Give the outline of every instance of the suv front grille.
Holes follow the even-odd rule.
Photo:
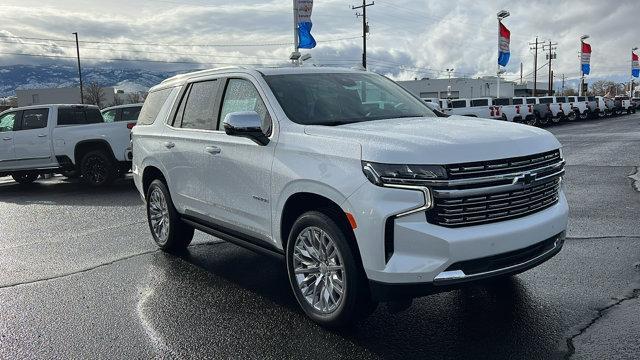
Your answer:
[[[523,157],[459,165],[447,166],[451,178],[444,185],[433,187],[433,208],[427,211],[427,220],[431,223],[447,227],[459,227],[477,225],[507,220],[521,217],[541,211],[555,205],[559,200],[559,191],[564,170],[564,161],[561,157],[559,150]]]
[[[498,221],[519,217],[543,210],[556,204],[559,198],[560,179],[556,178],[543,184],[518,190],[478,196],[473,196],[448,199],[436,199],[434,207],[430,212],[430,222],[449,227],[465,226]]]
[[[447,167],[449,179],[462,179],[507,174],[527,171],[535,169],[558,162],[561,158],[559,150],[556,150],[548,152],[521,157],[481,162],[477,162],[449,165]]]

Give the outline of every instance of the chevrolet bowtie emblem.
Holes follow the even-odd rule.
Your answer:
[[[523,183],[524,185],[528,185],[535,181],[536,181],[537,177],[536,173],[527,172],[522,174],[515,177],[512,184]]]

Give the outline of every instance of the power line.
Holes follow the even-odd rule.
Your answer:
[[[289,46],[294,44],[292,42],[272,43],[256,43],[234,44],[188,44],[154,43],[138,43],[122,42],[100,41],[83,40],[79,43],[88,44],[100,44],[117,45],[140,46],[154,46],[177,47],[256,47],[279,46]],[[22,36],[0,35],[0,38],[8,38],[30,40],[75,43],[74,40],[55,38],[27,37]],[[360,35],[347,37],[316,41],[319,43],[326,43],[357,39],[361,37]]]

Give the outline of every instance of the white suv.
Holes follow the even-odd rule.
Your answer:
[[[562,249],[569,208],[560,185],[565,170],[559,142],[547,131],[524,125],[456,116],[436,117],[421,101],[387,78],[365,71],[330,68],[289,68],[254,69],[232,68],[196,72],[171,78],[151,89],[133,133],[133,172],[136,186],[146,202],[149,226],[155,242],[166,251],[180,251],[189,245],[195,228],[242,246],[285,259],[294,296],[307,315],[324,326],[339,326],[371,313],[378,301],[396,300],[395,304],[411,303],[403,299],[449,290],[471,281],[518,273],[544,262]]]

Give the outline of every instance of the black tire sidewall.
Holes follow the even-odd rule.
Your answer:
[[[321,325],[329,327],[336,327],[345,325],[357,316],[356,309],[360,297],[369,295],[362,292],[362,275],[356,261],[355,255],[347,242],[349,238],[331,217],[321,212],[311,211],[300,216],[294,224],[290,232],[287,244],[286,255],[287,272],[292,289],[297,301],[305,313],[313,320]],[[343,299],[338,308],[329,314],[322,314],[316,311],[306,300],[302,294],[296,282],[293,266],[293,251],[296,239],[302,230],[311,226],[315,226],[326,232],[334,241],[342,257],[345,269],[343,278],[345,282]]]
[[[114,178],[115,172],[113,162],[109,157],[109,156],[102,151],[91,151],[84,155],[81,162],[80,172],[84,182],[92,186],[96,187],[105,185],[111,182]],[[102,160],[103,166],[105,169],[104,180],[100,182],[94,182],[90,180],[87,175],[88,160],[93,157],[99,158]]]

